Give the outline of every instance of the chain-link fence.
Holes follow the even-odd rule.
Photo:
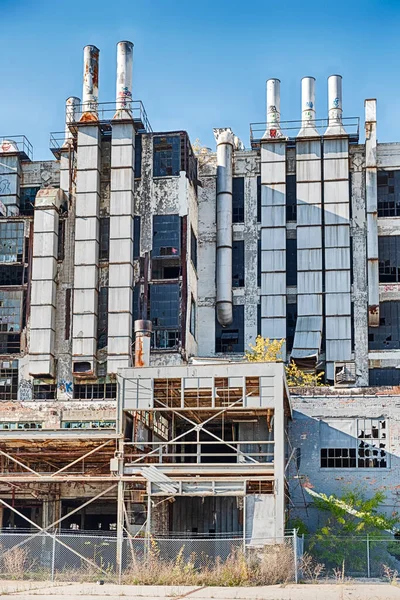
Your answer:
[[[385,536],[336,536],[319,534],[303,536],[304,552],[314,560],[312,568],[316,571],[321,570],[321,575],[329,577],[362,577],[373,578],[388,577],[390,573],[400,572],[400,539],[389,535]]]
[[[86,581],[104,580],[113,582],[174,584],[179,583],[195,584],[209,581],[223,585],[241,584],[245,581],[267,583],[272,578],[274,583],[296,580],[300,563],[301,545],[302,540],[292,533],[282,538],[243,539],[243,537],[158,537],[134,537],[125,535],[122,541],[119,565],[116,535],[89,535],[83,532],[22,533],[14,531],[0,533],[0,579],[20,579]]]

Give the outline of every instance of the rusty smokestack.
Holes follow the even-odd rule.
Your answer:
[[[132,94],[133,57],[133,43],[129,41],[122,41],[117,43],[117,68],[116,91],[116,107],[117,111],[114,119],[123,116],[122,112],[131,110]]]
[[[99,49],[95,46],[89,45],[84,47],[84,61],[83,84],[82,107],[82,112],[81,121],[89,121],[98,119],[97,111],[98,109],[98,91],[99,69]]]
[[[135,368],[141,367],[145,367],[149,366],[150,362],[150,347],[152,327],[152,322],[148,320],[136,320],[134,324],[135,336]]]
[[[65,144],[70,143],[73,139],[73,135],[69,128],[70,123],[74,123],[78,120],[79,108],[81,101],[78,97],[70,97],[66,99],[65,114]]]

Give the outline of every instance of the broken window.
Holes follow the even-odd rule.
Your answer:
[[[22,316],[23,291],[10,291],[0,290],[0,354],[11,354],[20,352],[20,336]]]
[[[142,134],[136,134],[135,137],[135,166],[134,164],[135,172],[135,178],[141,178],[142,155]]]
[[[369,385],[374,386],[396,386],[400,384],[400,369],[396,368],[378,368],[374,369],[369,369]]]
[[[19,214],[26,216],[33,216],[34,212],[35,200],[37,192],[40,190],[40,186],[35,186],[31,187],[20,187],[20,199]]]
[[[380,303],[380,318],[379,327],[369,327],[369,350],[395,349],[400,349],[400,301],[388,301]]]
[[[115,429],[116,425],[116,420],[94,420],[92,421],[62,421],[61,428],[66,429]]]
[[[320,453],[320,462],[321,468],[356,468],[356,448],[321,448]]]
[[[23,430],[42,429],[42,422],[20,421],[22,422],[0,422],[0,430]]]
[[[261,221],[261,176],[257,176],[257,222],[260,223]]]
[[[181,168],[181,140],[180,135],[171,135],[167,136],[153,136],[153,177],[179,176]]]
[[[180,256],[180,241],[181,225],[179,215],[158,215],[153,217],[153,235],[152,258],[156,258],[168,256],[173,257]]]
[[[286,336],[286,350],[291,351],[293,347],[294,338],[296,326],[297,316],[297,303],[292,304],[287,303],[286,310],[287,333]]]
[[[233,223],[244,223],[244,177],[233,177],[232,182],[232,219]]]
[[[23,263],[24,241],[24,222],[0,222],[0,263],[16,263],[14,262]]]
[[[216,353],[244,353],[244,305],[235,305],[233,308],[233,322],[227,327],[222,327],[216,319],[216,338],[215,349]]]
[[[379,248],[379,281],[384,283],[389,282],[400,282],[400,236],[383,236],[378,238]]]
[[[400,171],[390,171],[378,170],[377,177],[377,189],[378,211],[378,217],[387,217],[400,216]]]
[[[358,468],[387,468],[387,457],[386,448],[387,440],[386,421],[383,419],[358,419]]]
[[[152,347],[155,349],[174,349],[178,348],[180,339],[180,286],[178,282],[173,284],[154,284],[149,287],[150,305],[150,319],[153,325],[152,340]]]
[[[197,272],[197,238],[194,232],[192,226],[191,228],[191,259],[194,267]]]
[[[49,384],[33,384],[33,400],[55,400],[57,396],[57,389],[56,384],[53,383]]]
[[[297,221],[297,206],[296,183],[296,174],[288,174],[286,177],[286,221]]]
[[[287,238],[286,241],[286,286],[297,286],[297,239]]]
[[[116,399],[117,389],[116,383],[100,383],[96,384],[75,384],[73,390],[73,398],[76,399],[86,400],[107,399]]]
[[[100,241],[99,252],[99,260],[109,260],[109,251],[110,229],[110,216],[104,216],[100,217],[99,228]]]
[[[107,346],[108,332],[108,287],[101,287],[99,291],[98,308],[97,335],[97,349],[99,350]]]
[[[192,295],[191,302],[190,323],[190,332],[193,336],[195,339],[196,335],[196,304],[194,299]]]
[[[17,400],[18,396],[18,361],[12,361],[8,362],[4,361],[0,364],[0,401],[4,401]]]
[[[240,241],[234,241],[232,245],[232,283],[233,287],[244,287],[245,281],[244,251],[244,241],[242,240]]]

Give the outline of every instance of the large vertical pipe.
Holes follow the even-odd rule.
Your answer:
[[[97,120],[98,89],[99,69],[99,49],[93,45],[84,46],[84,64],[83,83],[82,106],[82,114],[81,121],[93,120]]]
[[[150,348],[151,342],[152,322],[147,320],[136,320],[134,324],[135,334],[135,367],[148,367],[150,364]]]
[[[267,130],[263,137],[272,138],[280,137],[282,136],[280,128],[280,80],[274,78],[272,79],[268,79],[266,83],[266,108]]]
[[[78,97],[70,97],[66,99],[65,114],[65,143],[67,143],[74,138],[69,128],[69,124],[76,122],[78,119],[79,106],[81,101]]]
[[[223,326],[231,324],[233,320],[232,285],[232,177],[233,173],[232,164],[234,137],[230,128],[213,130],[217,143],[217,164],[216,217],[217,221],[216,258],[216,306],[218,322]]]
[[[116,106],[117,110],[131,110],[132,92],[133,48],[133,43],[129,41],[122,41],[117,43],[117,68],[116,91]]]
[[[342,135],[346,133],[342,125],[342,77],[339,75],[332,75],[328,77],[328,128],[324,135]]]
[[[315,128],[315,119],[316,115],[315,106],[315,77],[304,77],[301,81],[301,100],[302,122],[301,129],[297,137],[305,137],[310,136],[314,137],[319,134]]]

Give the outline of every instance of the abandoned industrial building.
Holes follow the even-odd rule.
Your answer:
[[[99,50],[93,45],[84,48],[83,96],[66,100],[65,131],[49,135],[54,160],[34,161],[31,143],[23,136],[0,136],[0,527],[114,531],[142,535],[240,535],[250,544],[283,537],[290,515],[313,518],[306,486],[328,493],[375,478],[388,492],[387,510],[398,504],[400,437],[400,247],[400,143],[377,143],[376,99],[365,100],[365,139],[360,140],[359,118],[342,116],[342,79],[338,74],[328,77],[328,110],[320,120],[315,111],[316,80],[308,76],[301,80],[301,120],[280,119],[280,80],[268,79],[266,122],[251,123],[248,149],[228,127],[214,129],[216,151],[192,145],[186,130],[153,132],[143,104],[132,96],[133,43],[117,44],[117,88],[114,102],[98,102]],[[258,335],[284,341],[282,361],[293,361],[306,371],[324,371],[328,387],[288,392],[283,363],[248,363],[242,357]]]

